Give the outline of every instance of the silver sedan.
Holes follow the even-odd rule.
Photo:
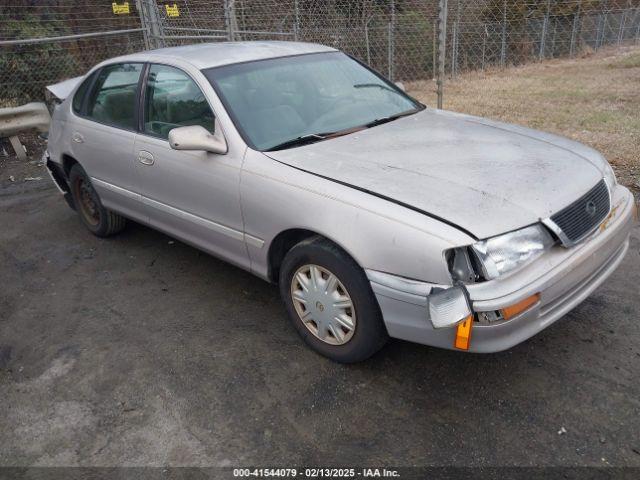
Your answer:
[[[289,316],[305,342],[319,353],[340,362],[362,361],[382,347],[389,336],[438,347],[475,352],[494,352],[510,348],[546,328],[582,301],[616,269],[626,252],[636,206],[632,194],[617,182],[608,162],[595,150],[558,136],[475,117],[427,108],[384,77],[340,51],[321,45],[281,42],[240,42],[175,47],[114,58],[94,67],[86,76],[50,88],[61,100],[54,111],[46,162],[54,181],[86,227],[95,235],[108,236],[123,230],[127,218],[146,224],[278,284]]]

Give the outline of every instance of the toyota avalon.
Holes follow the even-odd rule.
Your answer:
[[[482,118],[429,108],[365,65],[332,47],[294,42],[237,42],[174,47],[113,58],[96,66],[83,77],[49,89],[61,98],[53,114],[46,157],[52,178],[88,230],[101,238],[122,231],[128,219],[148,225],[277,284],[288,314],[303,340],[319,353],[340,362],[362,361],[381,348],[389,337],[466,352],[495,352],[510,348],[545,329],[585,299],[612,274],[626,254],[636,205],[630,191],[617,183],[612,169],[599,152],[566,138]]]

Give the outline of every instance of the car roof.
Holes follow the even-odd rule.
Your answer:
[[[189,63],[199,69],[203,69],[243,62],[296,55],[325,52],[338,51],[333,48],[318,44],[299,42],[273,41],[244,41],[242,42],[228,42],[204,43],[151,50],[123,56],[109,60],[128,61],[160,61],[164,59],[178,59]]]

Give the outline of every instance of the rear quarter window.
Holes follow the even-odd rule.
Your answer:
[[[82,114],[83,101],[90,86],[94,78],[95,78],[96,72],[94,72],[88,77],[84,80],[76,91],[74,95],[72,103],[72,107],[73,111],[77,114]]]

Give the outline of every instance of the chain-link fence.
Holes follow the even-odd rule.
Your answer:
[[[89,67],[109,57],[140,50],[199,42],[234,40],[294,40],[323,43],[346,51],[396,81],[426,81],[434,93],[433,78],[455,77],[465,71],[510,66],[561,56],[573,56],[587,49],[597,49],[603,46],[640,41],[640,0],[272,0],[7,0],[0,8],[0,106],[15,105],[42,98],[45,85],[84,73]]]
[[[446,71],[452,77],[463,71],[519,65],[533,61],[559,57],[570,57],[589,49],[596,50],[604,46],[638,40],[640,33],[640,5],[639,1],[547,0],[489,0],[485,2],[465,0],[448,0],[448,15]]]
[[[151,15],[146,19],[156,35],[158,45],[177,45],[200,41],[232,40],[230,41],[267,39],[300,41],[321,43],[339,48],[353,55],[390,77],[402,78],[406,80],[426,77],[434,74],[435,32],[437,3],[424,1],[402,2],[403,8],[397,8],[395,1],[361,0],[357,1],[337,0],[330,1],[310,0],[229,0],[225,1],[195,0],[184,0],[174,4],[161,6],[155,19],[150,7]]]
[[[85,73],[90,67],[107,58],[148,48],[145,44],[141,19],[134,5],[130,5],[128,14],[114,14],[112,3],[96,0],[88,0],[80,2],[64,1],[40,1],[6,0],[0,7],[0,106],[14,106],[30,101],[43,99],[45,85]]]

